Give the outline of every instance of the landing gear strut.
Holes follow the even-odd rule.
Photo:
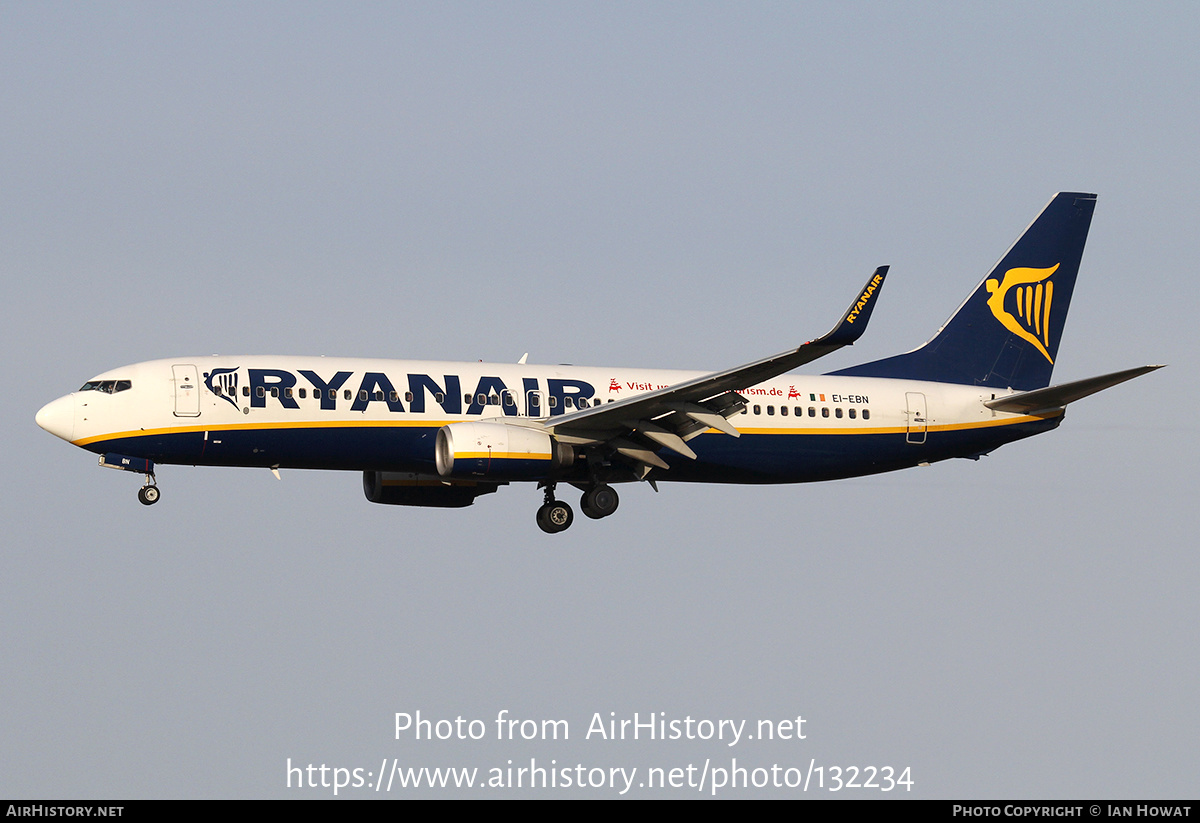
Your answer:
[[[536,518],[538,525],[544,532],[552,534],[566,530],[573,523],[573,511],[569,505],[554,498],[555,483],[547,483],[545,487],[545,503],[538,509]]]
[[[599,484],[588,489],[583,495],[581,501],[581,510],[588,517],[594,519],[601,519],[614,513],[619,505],[619,498],[616,492],[612,487],[605,484]]]

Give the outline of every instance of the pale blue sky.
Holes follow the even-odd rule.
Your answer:
[[[1197,661],[1195,306],[1198,11],[1190,3],[620,4],[34,4],[0,3],[0,242],[6,286],[2,326],[12,388],[0,401],[11,464],[1,504],[10,533],[0,566],[0,796],[19,797],[287,797],[285,760],[376,769],[384,756],[419,765],[501,765],[508,759],[647,768],[737,756],[741,764],[911,765],[919,797],[1186,797],[1194,785]],[[1064,381],[1153,362],[1171,367],[1077,404],[1060,430],[971,461],[861,480],[796,487],[625,487],[618,515],[547,538],[533,524],[539,492],[511,486],[461,512],[372,507],[354,474],[163,467],[161,504],[138,506],[134,476],[96,470],[95,458],[36,429],[35,410],[100,371],[143,359],[222,352],[501,360],[719,370],[822,334],[875,265],[892,265],[888,288],[863,342],[820,363],[823,371],[909,349],[926,340],[1058,189],[1100,194],[1055,378]],[[419,744],[391,739],[393,712],[490,719],[503,707],[520,717],[566,717],[581,737],[593,712],[808,719],[808,741],[723,747],[707,743]]]

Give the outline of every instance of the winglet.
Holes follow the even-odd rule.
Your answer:
[[[837,346],[852,345],[864,332],[888,271],[889,266],[880,266],[870,277],[861,292],[832,331],[812,343],[829,344]]]

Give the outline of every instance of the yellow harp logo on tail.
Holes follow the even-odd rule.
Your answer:
[[[1060,265],[1047,268],[1014,268],[1005,272],[1002,283],[993,278],[986,281],[986,287],[991,296],[987,299],[987,304],[996,319],[1006,328],[1035,347],[1053,365],[1053,360],[1047,350],[1049,343],[1050,314],[1053,296],[1053,283],[1050,278]],[[1014,291],[1016,316],[1004,307],[1009,291]]]

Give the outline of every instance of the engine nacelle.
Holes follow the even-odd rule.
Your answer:
[[[392,505],[457,508],[471,505],[478,496],[495,492],[500,483],[450,482],[432,475],[396,472],[363,471],[363,487],[365,496],[370,502]]]
[[[435,454],[436,467],[441,476],[449,478],[483,478],[500,481],[515,480],[542,480],[556,475],[573,464],[575,455],[571,446],[560,443],[547,433],[537,429],[492,422],[463,422],[450,424],[440,429],[437,435]]]

